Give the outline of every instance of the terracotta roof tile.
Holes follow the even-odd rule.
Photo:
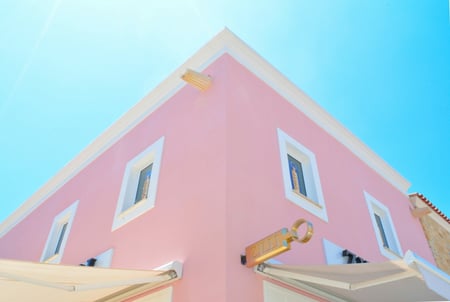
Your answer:
[[[428,199],[422,194],[420,193],[414,193],[409,195],[410,196],[416,196],[418,197],[426,204],[437,214],[443,218],[446,222],[450,224],[450,219],[441,211]]]

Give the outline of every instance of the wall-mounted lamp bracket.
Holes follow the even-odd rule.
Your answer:
[[[186,71],[181,77],[183,80],[192,86],[202,91],[204,91],[210,87],[212,82],[212,78],[208,75],[206,75],[190,69],[187,69]]]
[[[427,207],[421,208],[415,207],[417,208],[412,208],[410,209],[413,216],[417,218],[420,218],[431,213],[431,209]]]

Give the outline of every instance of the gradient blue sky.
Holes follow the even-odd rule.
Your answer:
[[[412,183],[410,192],[421,192],[449,216],[450,154],[450,30],[448,0],[370,0],[226,1],[217,2],[204,0],[166,1],[17,0],[0,1],[0,176],[2,192],[0,199],[0,221],[4,219],[103,131],[224,27],[228,27],[308,94]]]

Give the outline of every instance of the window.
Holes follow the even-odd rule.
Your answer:
[[[128,222],[143,214],[154,207],[156,196],[157,188],[164,138],[164,136],[139,154],[127,164],[124,175],[121,188],[115,216],[112,228],[114,230],[122,226]]]
[[[379,214],[375,213],[374,212],[374,216],[378,230],[382,240],[383,245],[384,246],[382,247],[389,248],[389,245],[387,239],[386,233],[384,229],[382,219]]]
[[[112,259],[113,253],[113,248],[109,249],[99,255],[94,258],[96,259],[95,266],[98,267],[107,267],[107,268],[111,266]]]
[[[68,222],[65,222],[62,226],[58,236],[57,244],[55,249],[54,254],[59,254],[59,251],[60,253],[62,243],[65,237],[66,229],[67,231]]]
[[[304,178],[303,173],[302,163],[290,155],[288,153],[288,159],[289,169],[290,173],[291,187],[294,192],[298,194],[302,194],[303,196],[307,196]]]
[[[322,219],[328,222],[327,214],[321,187],[318,169],[314,153],[279,129],[278,130],[278,136],[285,195],[287,199]]]
[[[136,191],[136,195],[134,203],[136,204],[136,203],[147,199],[148,195],[150,181],[152,168],[153,164],[151,164],[146,167],[140,171],[140,174],[138,182],[138,186]]]
[[[347,249],[340,246],[324,238],[323,239],[323,245],[326,259],[326,263],[330,265],[339,264],[350,264],[367,263],[368,261],[358,255],[352,250]]]
[[[61,260],[71,227],[75,214],[78,205],[78,201],[77,201],[55,217],[41,258],[41,262],[54,263],[59,263]]]
[[[96,256],[88,259],[83,263],[79,265],[86,266],[105,267],[107,268],[111,266],[112,259],[113,253],[113,249],[111,248]]]
[[[390,259],[397,259],[402,256],[402,253],[399,241],[395,231],[394,225],[391,218],[388,208],[382,204],[372,196],[366,192],[364,192],[367,204],[368,204],[369,212],[376,237],[381,253],[385,256]]]
[[[347,263],[347,259],[342,255],[342,251],[346,249],[324,238],[323,239],[323,245],[325,254],[326,262],[328,265],[335,264],[345,264]]]

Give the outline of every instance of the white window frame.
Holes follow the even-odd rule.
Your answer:
[[[77,201],[63,211],[54,218],[42,255],[40,260],[41,262],[57,264],[60,263],[62,258],[69,235],[73,222],[78,205],[79,201]],[[65,224],[67,224],[62,238],[60,238],[62,229]],[[58,244],[59,244],[58,252],[55,252]]]
[[[97,267],[103,267],[107,268],[111,267],[111,264],[114,250],[115,249],[111,248],[107,250],[95,257],[96,261],[94,266]]]
[[[164,137],[162,137],[127,163],[122,183],[113,223],[112,228],[113,231],[119,228],[132,220],[145,213],[154,207],[156,198],[161,161],[164,141]],[[141,170],[153,163],[147,198],[135,203],[135,199],[137,187]]]
[[[372,224],[376,237],[377,241],[381,254],[388,258],[388,259],[395,260],[402,258],[403,253],[401,247],[400,242],[397,236],[397,233],[388,208],[374,197],[368,193],[364,192],[365,199],[367,204]],[[384,244],[380,229],[378,226],[375,216],[376,213],[381,219],[382,224],[386,240],[387,240],[389,247],[385,247]]]
[[[109,249],[94,257],[92,257],[96,260],[93,266],[96,267],[101,267],[108,268],[111,266],[114,249],[112,248]],[[82,264],[79,265],[89,266],[87,265],[89,264],[88,261],[92,258],[88,259]]]
[[[313,152],[281,130],[277,128],[282,172],[285,196],[290,201],[327,222],[328,220],[325,202],[323,196],[319,174],[317,166],[316,158]],[[290,155],[302,164],[303,176],[306,188],[307,196],[296,192],[292,188],[289,168],[288,155]]]
[[[326,262],[329,265],[342,264],[347,264],[347,258],[342,255],[342,251],[345,250],[345,249],[338,245],[330,241],[325,238],[323,238],[323,245],[325,254]]]

